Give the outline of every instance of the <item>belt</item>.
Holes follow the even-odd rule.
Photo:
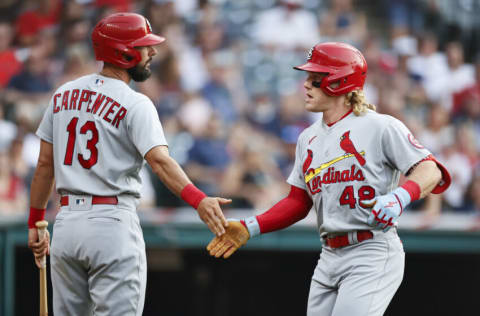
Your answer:
[[[339,248],[354,244],[356,244],[369,239],[373,239],[373,233],[368,230],[360,230],[358,231],[354,231],[343,235],[339,235],[334,237],[324,237],[325,242],[329,247],[334,248]]]
[[[115,196],[92,196],[92,200],[91,204],[102,204],[117,205],[118,203],[118,198]],[[61,207],[62,206],[68,206],[69,204],[69,196],[62,196],[60,200]]]

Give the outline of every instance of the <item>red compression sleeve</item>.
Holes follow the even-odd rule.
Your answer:
[[[35,223],[36,225],[36,222],[43,220],[45,216],[46,210],[47,209],[39,209],[31,207],[30,208],[30,212],[28,222],[28,227],[29,229],[34,228],[36,228]]]
[[[261,234],[282,229],[295,223],[306,217],[313,204],[312,200],[306,191],[295,186],[291,186],[291,190],[288,196],[280,201],[267,211],[257,217]]]

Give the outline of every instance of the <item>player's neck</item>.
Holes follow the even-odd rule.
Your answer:
[[[335,106],[330,109],[324,111],[323,114],[323,119],[324,123],[330,126],[342,119],[345,115],[351,111],[351,107],[345,104],[343,104],[339,106]]]
[[[126,70],[117,67],[113,67],[107,64],[105,64],[100,74],[106,77],[108,77],[120,80],[126,83],[128,85],[131,79],[130,76],[127,72]]]

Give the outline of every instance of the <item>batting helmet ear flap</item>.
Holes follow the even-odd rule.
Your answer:
[[[141,53],[134,48],[126,47],[124,45],[116,43],[114,43],[110,45],[114,49],[115,59],[116,64],[121,67],[126,69],[131,68],[138,64],[141,60]]]
[[[358,82],[365,82],[366,72],[356,72],[352,70],[348,70],[347,72],[341,72],[334,74],[330,74],[326,76],[322,82],[321,88],[330,96],[336,96],[345,94],[358,88]],[[333,84],[338,83],[338,86]]]

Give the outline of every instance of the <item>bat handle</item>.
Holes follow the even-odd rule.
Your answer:
[[[42,241],[45,237],[48,224],[48,222],[44,220],[40,221],[39,221],[35,224],[37,228],[39,241]],[[42,268],[45,268],[46,266],[46,256],[43,256],[41,260]]]
[[[48,316],[48,306],[47,287],[47,283],[46,260],[46,255],[41,260],[42,267],[40,269],[40,311],[39,316]],[[41,221],[37,222],[36,221],[36,225],[38,233],[39,241],[41,241],[45,238],[48,222],[44,220]]]

